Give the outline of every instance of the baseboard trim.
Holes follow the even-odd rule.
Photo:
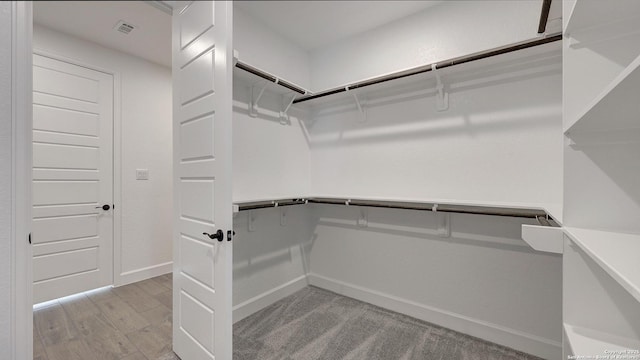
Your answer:
[[[256,312],[308,286],[308,282],[306,274],[301,276],[268,291],[258,295],[233,307],[233,323],[237,322]]]
[[[397,312],[450,329],[534,355],[547,359],[558,359],[562,357],[562,346],[561,342],[556,341],[484,321],[468,317],[455,313],[421,304],[373,290],[315,274],[309,273],[308,278],[309,284],[324,289]]]
[[[173,271],[173,262],[168,262],[160,264],[151,266],[122,273],[114,280],[114,286],[121,286],[140,281],[165,274]]]

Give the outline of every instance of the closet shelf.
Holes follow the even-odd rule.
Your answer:
[[[564,31],[568,35],[584,30],[596,27],[601,31],[607,31],[607,25],[613,23],[618,22],[625,19],[629,19],[640,16],[640,2],[635,0],[627,0],[617,1],[616,6],[612,6],[611,2],[599,0],[576,0],[570,13]]]
[[[577,245],[601,267],[637,300],[640,301],[640,261],[638,261],[638,255],[640,252],[640,234],[632,234],[611,232],[569,227],[564,227],[565,234],[571,238]]]
[[[640,102],[637,98],[637,89],[640,88],[640,55],[620,73],[570,124],[565,131],[565,134],[598,131],[621,131],[635,129],[640,129]]]
[[[590,329],[564,323],[564,331],[572,351],[573,355],[591,356],[595,359],[597,355],[603,356],[610,355],[611,358],[615,358],[615,355],[638,355],[633,353],[625,354],[606,354],[605,351],[640,350],[640,344],[637,340],[618,337],[613,335]]]
[[[316,105],[343,99],[352,98],[354,94],[360,95],[364,89],[378,91],[392,87],[424,82],[426,80],[424,74],[440,72],[445,75],[453,73],[448,68],[460,65],[471,71],[475,69],[496,62],[490,59],[499,56],[504,63],[517,62],[541,53],[549,52],[549,48],[556,51],[556,47],[545,47],[544,45],[562,40],[562,34],[552,34],[545,37],[541,37],[463,56],[416,67],[373,78],[339,87],[301,96],[294,100],[294,104],[308,103]],[[421,88],[436,87],[435,80],[428,78],[433,84],[421,84]],[[476,72],[476,76],[481,76],[488,71],[481,68]]]
[[[309,94],[309,91],[291,82],[282,79],[274,75],[240,61],[237,61],[233,73],[234,77],[249,85],[262,86],[266,86],[267,90],[280,94],[295,94],[302,95]]]
[[[299,205],[303,205],[307,203],[307,199],[301,198],[296,198],[294,199],[285,199],[263,200],[252,200],[248,201],[234,202],[234,212],[267,208],[282,207],[286,206]]]
[[[540,207],[532,207],[522,204],[491,203],[483,202],[457,202],[449,200],[434,200],[426,201],[382,199],[373,199],[313,196],[315,197],[306,197],[283,199],[246,201],[236,202],[234,204],[236,211],[249,210],[282,206],[299,205],[310,203],[315,204],[322,204],[356,206],[401,209],[442,212],[446,212],[500,216],[527,218],[549,217],[550,216],[546,210]],[[554,220],[551,225],[557,225]]]

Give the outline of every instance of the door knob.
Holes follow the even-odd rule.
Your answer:
[[[102,210],[107,211],[111,208],[110,205],[106,204],[104,205],[95,207],[97,208],[95,209],[97,209],[101,208]]]
[[[210,234],[205,232],[203,232],[203,235],[205,235],[209,237],[211,239],[215,239],[219,241],[219,242],[223,241],[223,236],[224,238],[223,231],[219,229],[214,234]]]

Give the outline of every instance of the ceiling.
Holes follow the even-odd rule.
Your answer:
[[[171,66],[171,17],[166,13],[141,1],[33,1],[34,23],[42,25],[64,33],[133,55],[166,66]],[[121,19],[137,27],[128,35],[115,31],[114,27]]]
[[[34,1],[34,22],[53,29],[166,66],[171,66],[171,19],[169,15],[158,8],[158,4],[165,6],[170,5],[171,1]],[[421,11],[443,2],[444,1],[360,1],[245,1],[234,1],[235,6],[303,49],[310,51]],[[112,29],[120,19],[137,26],[128,36]],[[554,6],[552,13],[559,12]]]
[[[262,22],[280,35],[302,48],[309,51],[330,44],[339,40],[377,27],[401,18],[422,11],[443,1],[308,1],[244,1],[234,1],[235,6]]]
[[[168,14],[151,5],[170,5],[172,1],[34,1],[34,23],[145,59],[166,66],[171,66],[171,19]],[[235,1],[235,6],[303,49],[312,50],[423,10],[442,1]],[[128,36],[112,29],[121,19],[137,27]]]

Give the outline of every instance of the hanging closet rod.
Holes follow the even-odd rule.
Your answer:
[[[308,92],[307,91],[299,87],[278,78],[274,76],[263,71],[241,62],[237,61],[235,66],[240,69],[255,75],[268,81],[276,84],[298,93],[304,95]]]
[[[539,18],[538,33],[540,34],[544,33],[546,30],[546,26],[547,24],[550,11],[552,0],[543,0],[540,19]]]
[[[302,205],[307,203],[307,199],[280,199],[278,200],[272,200],[258,201],[242,203],[237,204],[238,208],[238,211],[251,210],[266,208],[280,207],[287,206],[298,205]]]
[[[447,212],[484,215],[535,218],[539,216],[545,216],[548,214],[543,210],[500,207],[479,206],[430,203],[421,203],[390,201],[364,200],[343,199],[323,198],[310,198],[307,202],[319,204],[333,204],[385,208],[416,210],[440,212]]]
[[[290,199],[270,200],[241,203],[236,204],[239,211],[295,205],[302,205],[307,203],[339,205],[373,207],[384,208],[456,213],[527,218],[538,220],[541,225],[546,226],[554,226],[555,223],[544,210],[536,209],[466,205],[442,204],[431,202],[422,203],[412,202],[367,200],[340,198],[301,198],[299,199]]]
[[[470,62],[529,48],[557,41],[562,40],[562,34],[553,34],[546,37],[526,41],[472,54],[435,63],[435,69],[441,69]],[[432,71],[432,64],[429,64],[383,76],[341,87],[314,94],[303,96],[298,98],[293,101],[294,104],[303,102],[335,94],[382,83]]]

